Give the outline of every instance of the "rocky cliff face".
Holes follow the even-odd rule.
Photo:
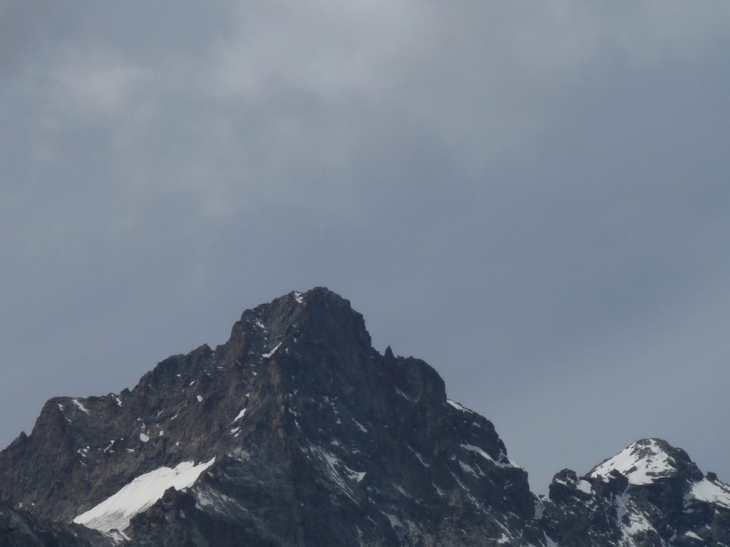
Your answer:
[[[711,476],[704,478],[684,453],[658,441],[644,441],[599,466],[581,480],[569,470],[557,474],[547,499],[537,499],[529,490],[526,472],[508,458],[506,449],[490,421],[446,398],[443,381],[426,362],[373,350],[361,315],[352,310],[348,301],[321,287],[302,294],[295,292],[242,314],[227,343],[214,349],[205,346],[159,363],[132,391],[82,399],[56,398],[47,402],[30,436],[20,435],[0,456],[0,545],[101,546],[116,543],[144,546],[427,546],[720,545],[727,541],[730,489]]]
[[[197,545],[491,545],[500,540],[521,546],[540,535],[532,525],[535,498],[529,491],[526,472],[507,458],[506,449],[488,420],[446,399],[443,381],[433,369],[420,360],[379,354],[371,346],[362,316],[351,309],[349,302],[322,288],[304,294],[293,293],[243,314],[227,343],[213,350],[204,345],[187,355],[168,358],[147,374],[131,392],[85,399],[55,398],[46,404],[31,435],[20,437],[0,455],[0,496],[42,517],[61,522],[79,522],[107,533],[115,528],[140,544],[179,545],[182,540]],[[188,473],[187,492],[166,491],[177,477]]]

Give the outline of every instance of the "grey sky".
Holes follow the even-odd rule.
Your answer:
[[[730,125],[730,3],[649,1],[594,4],[573,2],[287,1],[192,2],[0,1],[0,368],[0,445],[31,427],[45,399],[55,395],[89,395],[120,391],[168,355],[223,342],[242,311],[292,290],[324,285],[344,296],[365,316],[376,347],[423,358],[443,375],[450,396],[493,420],[512,457],[529,470],[534,491],[545,493],[550,476],[565,466],[582,473],[641,437],[658,436],[686,449],[700,466],[730,482],[730,440],[721,425],[730,408],[730,246],[730,155],[726,152]]]

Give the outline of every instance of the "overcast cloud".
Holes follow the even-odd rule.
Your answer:
[[[364,314],[377,349],[424,358],[444,376],[449,396],[491,418],[513,457],[529,470],[533,491],[544,493],[552,474],[567,466],[581,474],[639,438],[658,436],[686,449],[702,469],[730,483],[730,440],[723,425],[730,410],[730,244],[730,156],[727,151],[730,122],[730,4],[723,2],[483,2],[286,0],[201,2],[0,1],[0,446],[31,427],[44,401],[55,395],[85,396],[121,391],[166,356],[224,342],[242,311],[295,289],[329,286]]]

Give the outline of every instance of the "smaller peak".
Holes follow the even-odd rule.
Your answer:
[[[672,446],[664,440],[656,438],[649,438],[640,440],[630,445],[615,456],[606,460],[591,470],[588,477],[605,482],[609,480],[612,472],[617,472],[626,477],[631,485],[642,485],[652,483],[658,479],[677,475],[679,471],[689,466],[695,467],[685,452]]]
[[[592,487],[590,483],[584,479],[578,477],[574,471],[569,469],[564,469],[555,474],[549,488],[549,500],[556,502],[563,502],[571,498],[577,497],[581,500],[592,493]]]

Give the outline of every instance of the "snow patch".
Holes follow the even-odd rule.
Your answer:
[[[281,345],[281,341],[274,349],[269,352],[262,355],[263,358],[270,358],[274,355]]]
[[[347,473],[349,479],[354,480],[358,483],[362,481],[366,474],[366,472],[359,472],[353,471],[348,468],[346,468],[346,475]]]
[[[693,484],[692,489],[686,497],[688,499],[693,499],[721,505],[726,508],[730,508],[730,486],[721,483],[710,481],[707,478]]]
[[[406,445],[411,452],[415,455],[421,464],[422,465],[427,468],[430,467],[430,464],[426,463],[421,454],[415,450],[409,445]]]
[[[469,465],[460,460],[459,459],[459,463],[463,471],[472,474],[475,478],[479,478],[480,475]],[[482,477],[484,473],[481,473]]]
[[[203,397],[199,395],[196,396],[197,400],[199,403],[203,401]]]
[[[246,412],[246,409],[242,409],[234,419],[232,423],[235,423],[244,417]]]
[[[139,438],[142,442],[147,443],[149,440],[149,436],[144,433],[140,433]]]
[[[209,508],[216,512],[224,515],[233,516],[237,513],[248,513],[248,510],[244,507],[236,500],[206,485],[195,488],[194,493],[196,500],[196,506],[198,509]]]
[[[585,493],[590,494],[592,493],[592,484],[587,481],[582,479],[581,478],[576,485],[577,489]]]
[[[90,414],[90,412],[78,399],[74,399],[73,398],[72,403],[83,412],[87,414]]]
[[[623,537],[626,542],[631,542],[632,537],[640,532],[655,530],[646,518],[634,505],[629,494],[625,493],[615,497],[617,508],[617,519],[619,523]]]
[[[114,541],[115,545],[124,544],[126,541],[130,541],[130,538],[125,534],[116,530],[114,530],[103,534],[109,537]]]
[[[521,468],[520,466],[508,458],[501,451],[500,453],[499,460],[495,460],[487,453],[482,449],[476,446],[468,444],[460,444],[461,448],[468,451],[474,452],[478,454],[496,466],[502,468]],[[502,461],[506,459],[506,462]]]
[[[340,475],[340,468],[348,479],[358,482],[362,481],[366,473],[353,470],[344,464],[341,460],[331,453],[319,446],[310,445],[309,452],[317,456],[326,463],[328,473],[330,477],[352,501],[356,501],[353,496],[353,492],[348,484],[344,481]]]
[[[447,399],[446,403],[458,410],[464,412],[471,413],[472,411],[462,406],[462,405],[455,401],[448,399]]]
[[[412,496],[401,486],[397,484],[394,484],[395,489],[402,495],[407,498],[411,498],[412,500]]]
[[[397,516],[386,513],[384,513],[386,517],[387,517],[392,528],[394,529],[397,527],[404,528],[403,524]]]
[[[214,463],[215,457],[208,462],[197,465],[192,462],[183,462],[174,468],[162,467],[138,477],[109,498],[92,509],[76,517],[72,522],[104,532],[109,532],[113,530],[124,531],[129,525],[131,518],[149,508],[161,498],[166,490],[172,487],[179,491],[192,487],[202,473]]]

